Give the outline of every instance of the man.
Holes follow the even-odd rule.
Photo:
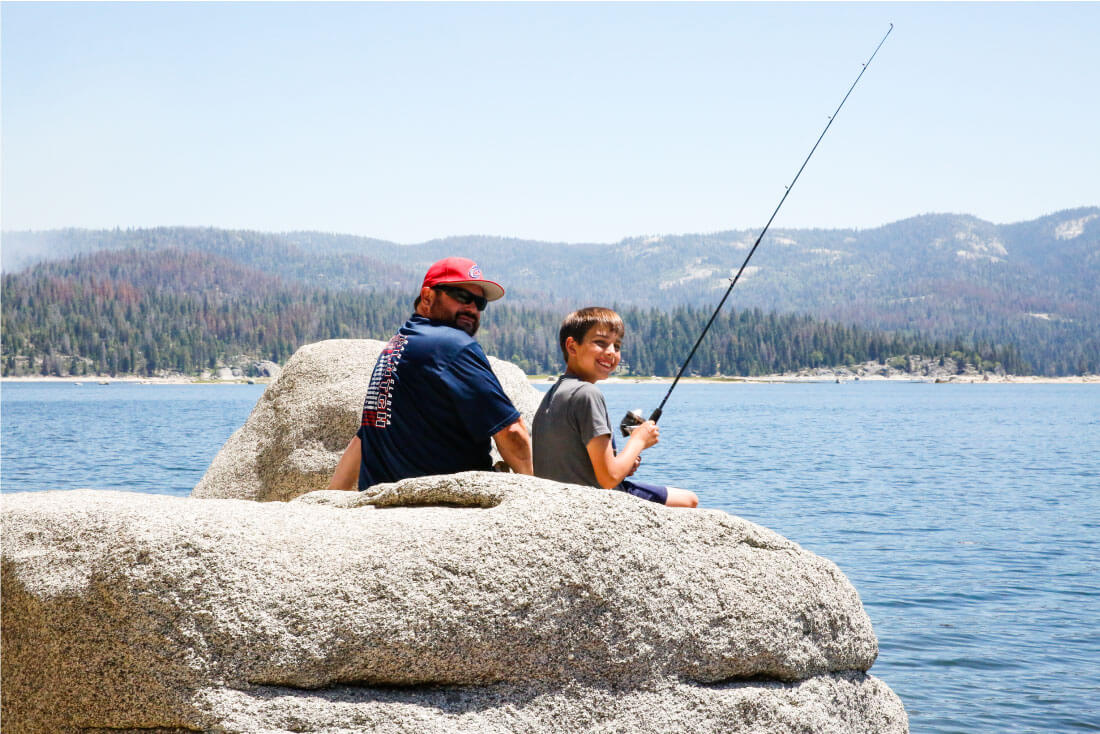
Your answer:
[[[480,316],[488,302],[502,298],[505,290],[498,284],[483,278],[480,268],[471,260],[452,256],[433,264],[426,274],[411,317],[382,351],[374,368],[363,409],[361,425],[338,464],[328,488],[350,490],[356,482],[360,490],[379,483],[426,475],[491,469],[489,438],[493,439],[504,461],[517,473],[533,474],[530,436],[522,418],[504,392],[479,344],[473,338],[480,324]]]

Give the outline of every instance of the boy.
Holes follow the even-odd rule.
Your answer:
[[[565,373],[542,399],[532,425],[534,472],[537,476],[562,482],[623,491],[644,499],[674,507],[697,507],[698,500],[694,492],[625,479],[637,469],[642,451],[658,443],[660,430],[654,421],[646,421],[633,431],[622,452],[617,452],[604,398],[595,383],[608,377],[619,365],[624,326],[621,317],[611,309],[590,306],[568,314],[559,331],[559,341],[566,363]]]

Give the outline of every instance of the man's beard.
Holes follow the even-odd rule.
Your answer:
[[[456,328],[465,331],[468,335],[472,337],[477,333],[480,324],[479,319],[474,319],[467,315],[463,315],[467,317],[464,321],[465,325],[458,324],[458,316],[448,324]]]
[[[433,320],[463,331],[472,337],[477,333],[480,323],[480,319],[465,313],[450,315],[446,310],[439,308],[433,308],[428,317]],[[460,324],[458,320],[460,316],[467,317],[463,319],[463,324]]]

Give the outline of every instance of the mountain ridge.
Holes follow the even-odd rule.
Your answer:
[[[804,314],[865,328],[916,333],[932,339],[957,339],[1014,345],[1036,366],[1059,360],[1058,372],[1077,370],[1100,359],[1100,207],[1077,207],[1002,226],[968,214],[921,214],[869,229],[775,229],[768,233],[726,307]],[[414,293],[428,264],[451,253],[475,258],[489,277],[506,285],[509,304],[563,312],[592,303],[667,310],[683,306],[713,309],[759,233],[749,229],[697,234],[635,236],[611,244],[550,242],[484,235],[451,236],[409,246],[360,236],[315,232],[270,233],[210,228],[165,227],[148,229],[60,230],[3,234],[3,271],[21,262],[106,249],[202,250],[288,281],[340,290]]]

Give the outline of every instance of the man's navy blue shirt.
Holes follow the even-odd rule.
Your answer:
[[[414,314],[388,343],[375,366],[364,405],[359,435],[362,451],[358,487],[364,489],[375,484],[419,476],[491,469],[490,437],[513,423],[521,416],[503,390],[479,344],[464,331]]]

